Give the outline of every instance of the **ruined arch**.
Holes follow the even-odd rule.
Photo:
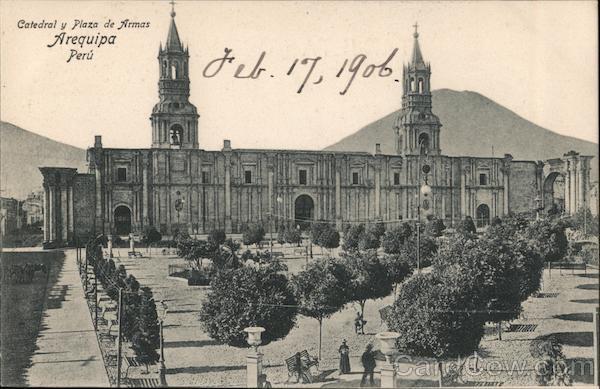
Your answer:
[[[545,211],[547,211],[555,204],[561,212],[565,210],[565,178],[563,174],[558,172],[552,172],[545,178],[543,186],[543,206]]]

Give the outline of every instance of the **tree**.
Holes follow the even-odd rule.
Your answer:
[[[313,243],[323,248],[330,250],[339,247],[340,238],[339,234],[333,225],[326,223],[315,223],[311,231],[311,239]]]
[[[474,237],[476,233],[476,228],[472,218],[468,215],[467,217],[459,222],[456,227],[456,232],[459,234],[471,237]]]
[[[361,253],[343,253],[339,261],[345,272],[345,279],[343,283],[346,287],[348,301],[358,302],[361,309],[361,313],[364,318],[364,307],[367,299],[379,299],[387,296],[392,292],[393,286],[392,280],[388,276],[386,267],[381,262],[377,256],[376,250],[369,250]]]
[[[202,268],[202,262],[204,258],[213,259],[213,258],[218,250],[218,246],[211,242],[203,240],[188,239],[178,241],[178,255],[191,262],[194,269],[199,270]]]
[[[521,311],[521,276],[516,257],[510,246],[510,242],[505,241],[502,236],[493,236],[489,234],[477,240],[470,240],[466,235],[460,235],[448,243],[434,258],[434,267],[433,271],[436,277],[450,284],[466,285],[472,289],[473,299],[479,310],[486,312],[486,320],[498,323],[498,329],[499,339],[501,339],[501,322],[517,318]]]
[[[599,220],[598,215],[592,215],[592,214],[589,208],[579,208],[575,214],[571,218],[571,227],[577,231],[583,236],[585,232],[585,236],[593,236],[597,237],[599,234]]]
[[[364,229],[364,233],[360,236],[358,245],[358,249],[361,251],[379,248],[381,236],[385,233],[385,225],[380,222],[378,223],[370,224]]]
[[[299,246],[302,241],[302,238],[300,230],[295,228],[287,228],[285,232],[285,239],[286,243],[295,244]]]
[[[139,313],[135,320],[137,328],[131,339],[132,343],[132,347],[138,360],[146,366],[146,370],[148,373],[148,365],[157,362],[159,358],[156,349],[160,347],[160,339],[158,319],[155,302],[154,302],[151,290],[147,287],[143,287],[141,290]]]
[[[401,252],[408,237],[412,236],[413,230],[411,226],[408,222],[404,222],[403,224],[397,227],[387,230],[384,234],[382,238],[382,246],[385,253],[390,254],[398,254]]]
[[[283,338],[288,334],[295,324],[296,316],[296,300],[285,276],[277,272],[279,268],[268,265],[255,268],[245,266],[235,269],[218,272],[211,282],[211,289],[201,308],[200,319],[202,327],[212,338],[232,346],[241,347],[247,346],[244,328],[252,326],[260,326],[266,329],[262,336],[262,344],[266,345],[272,341]]]
[[[243,241],[245,245],[255,244],[260,246],[261,241],[263,240],[265,235],[265,231],[262,225],[254,223],[247,225],[243,232]]]
[[[485,235],[498,237],[508,245],[516,262],[518,271],[520,275],[520,291],[521,301],[525,301],[530,296],[538,291],[541,285],[544,264],[543,259],[538,251],[534,246],[534,243],[523,234],[527,226],[513,219],[509,219],[507,223],[491,226],[487,231]]]
[[[413,265],[412,267],[408,256],[401,254],[386,254],[382,257],[381,261],[385,267],[389,278],[394,286],[394,296],[398,295],[397,294],[397,286],[413,273]]]
[[[319,322],[319,361],[321,358],[322,328],[323,320],[329,317],[341,309],[345,303],[344,285],[340,283],[333,268],[340,265],[329,259],[320,259],[313,262],[308,263],[306,269],[298,274],[292,276],[291,284],[299,306],[299,311],[302,315],[314,318]]]
[[[558,262],[562,260],[566,254],[568,249],[568,242],[565,231],[569,222],[556,218],[544,218],[534,221],[528,226],[524,232],[526,238],[533,242],[534,246],[544,260],[548,262]]]
[[[554,335],[539,337],[531,341],[529,348],[532,356],[537,359],[541,359],[540,363],[536,364],[535,374],[538,385],[543,386],[571,386],[572,382],[571,372],[568,366],[565,355],[562,350],[562,345]]]
[[[210,232],[208,236],[208,242],[212,244],[213,246],[217,247],[225,242],[226,238],[226,236],[225,231],[216,229],[211,231]]]
[[[484,332],[484,318],[476,312],[476,306],[471,296],[472,290],[467,286],[457,283],[445,283],[431,273],[414,275],[402,287],[398,298],[393,305],[391,311],[386,318],[386,323],[389,330],[398,332],[397,347],[411,355],[434,358],[438,361],[438,366],[440,377],[440,387],[443,379],[442,359],[468,355],[477,349]]]
[[[364,224],[359,224],[355,225],[352,225],[346,228],[344,232],[344,238],[342,246],[342,249],[347,252],[357,252],[359,249],[359,243],[362,236],[365,230]]]
[[[160,232],[153,226],[149,226],[145,228],[142,238],[142,242],[146,244],[149,248],[153,244],[159,242],[162,238],[162,236]]]
[[[432,237],[438,237],[442,236],[443,232],[446,228],[446,227],[442,219],[434,218],[433,218],[426,223],[425,233],[428,235]]]

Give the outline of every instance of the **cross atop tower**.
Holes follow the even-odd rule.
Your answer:
[[[173,0],[171,0],[170,3],[172,7],[171,13],[171,17],[175,17],[176,15],[174,8],[175,4],[175,1]]]
[[[413,36],[416,38],[418,38],[419,34],[418,33],[418,24],[416,21],[415,24],[413,26],[415,30]]]

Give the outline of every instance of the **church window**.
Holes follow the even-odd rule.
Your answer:
[[[393,179],[394,185],[400,185],[400,173],[398,172],[394,172],[394,173]]]
[[[359,173],[357,172],[352,172],[352,184],[354,185],[358,185],[359,183]]]
[[[411,77],[410,80],[410,91],[415,91],[415,79]]]
[[[488,185],[488,175],[485,173],[480,173],[479,176],[479,184],[483,186]]]
[[[162,66],[162,77],[165,78],[167,77],[168,71],[168,64],[166,60],[164,60]]]
[[[250,170],[245,170],[244,173],[244,183],[247,184],[251,184],[252,182],[252,171]]]
[[[424,89],[424,83],[422,78],[419,78],[418,83],[418,89],[419,93],[423,93]]]
[[[126,182],[127,180],[127,169],[124,167],[121,167],[117,168],[117,181],[120,182]]]
[[[175,60],[171,66],[171,79],[177,79],[179,76],[179,68],[177,60],[176,62]]]
[[[307,185],[307,170],[303,169],[300,169],[299,172],[299,184],[302,185]]]
[[[210,179],[209,172],[207,171],[202,171],[202,182],[203,184],[207,184],[210,183]]]

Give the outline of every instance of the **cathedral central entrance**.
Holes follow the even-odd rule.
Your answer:
[[[312,198],[308,195],[303,194],[303,195],[298,196],[295,202],[295,223],[301,227],[301,229],[305,229],[310,228],[310,221],[312,221],[314,217],[314,202]]]
[[[122,236],[125,235],[129,235],[131,232],[131,212],[129,208],[125,206],[119,206],[115,209],[114,213],[115,233]]]

